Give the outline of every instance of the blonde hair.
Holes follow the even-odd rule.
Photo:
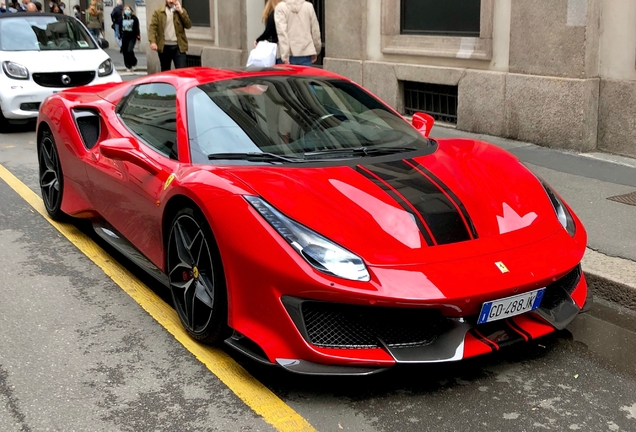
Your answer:
[[[98,15],[97,4],[96,0],[92,0],[90,3],[89,9],[88,11],[91,15],[96,16]]]
[[[268,0],[265,6],[262,17],[262,22],[265,23],[271,12],[273,12],[275,8],[282,0]]]

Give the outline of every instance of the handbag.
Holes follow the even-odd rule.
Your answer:
[[[246,67],[269,67],[274,66],[276,62],[277,48],[277,44],[265,41],[262,41],[257,43],[257,46],[250,52]]]

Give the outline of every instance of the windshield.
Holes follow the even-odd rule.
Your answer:
[[[82,25],[76,20],[63,17],[51,16],[40,16],[36,14],[24,13],[13,17],[0,19],[0,50],[7,51],[28,51],[63,50],[96,49],[95,44]]]
[[[187,97],[189,134],[192,160],[196,163],[207,163],[211,160],[223,159],[226,154],[245,154],[245,160],[254,159],[254,153],[267,153],[295,161],[358,157],[429,148],[429,141],[383,104],[354,84],[343,80],[292,76],[266,76],[253,78],[228,80],[203,85],[189,90]],[[284,159],[277,158],[276,163],[284,163]]]

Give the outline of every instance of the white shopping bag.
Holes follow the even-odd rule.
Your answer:
[[[277,44],[265,41],[260,41],[257,45],[250,53],[247,63],[247,67],[270,67],[275,65],[276,61],[277,48]]]

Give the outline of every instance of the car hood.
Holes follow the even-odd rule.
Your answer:
[[[63,72],[72,72],[93,70],[97,70],[100,64],[109,57],[107,53],[100,49],[87,49],[83,50],[36,51],[19,51],[11,52],[5,51],[0,53],[3,60],[16,62],[26,67],[30,73]]]
[[[471,140],[440,140],[438,150],[431,154],[410,159],[390,158],[361,158],[335,166],[302,167],[298,166],[233,167],[230,172],[248,185],[264,199],[283,213],[362,257],[370,265],[419,264],[454,260],[503,251],[539,241],[562,229],[548,196],[537,178],[512,155],[490,144]]]

